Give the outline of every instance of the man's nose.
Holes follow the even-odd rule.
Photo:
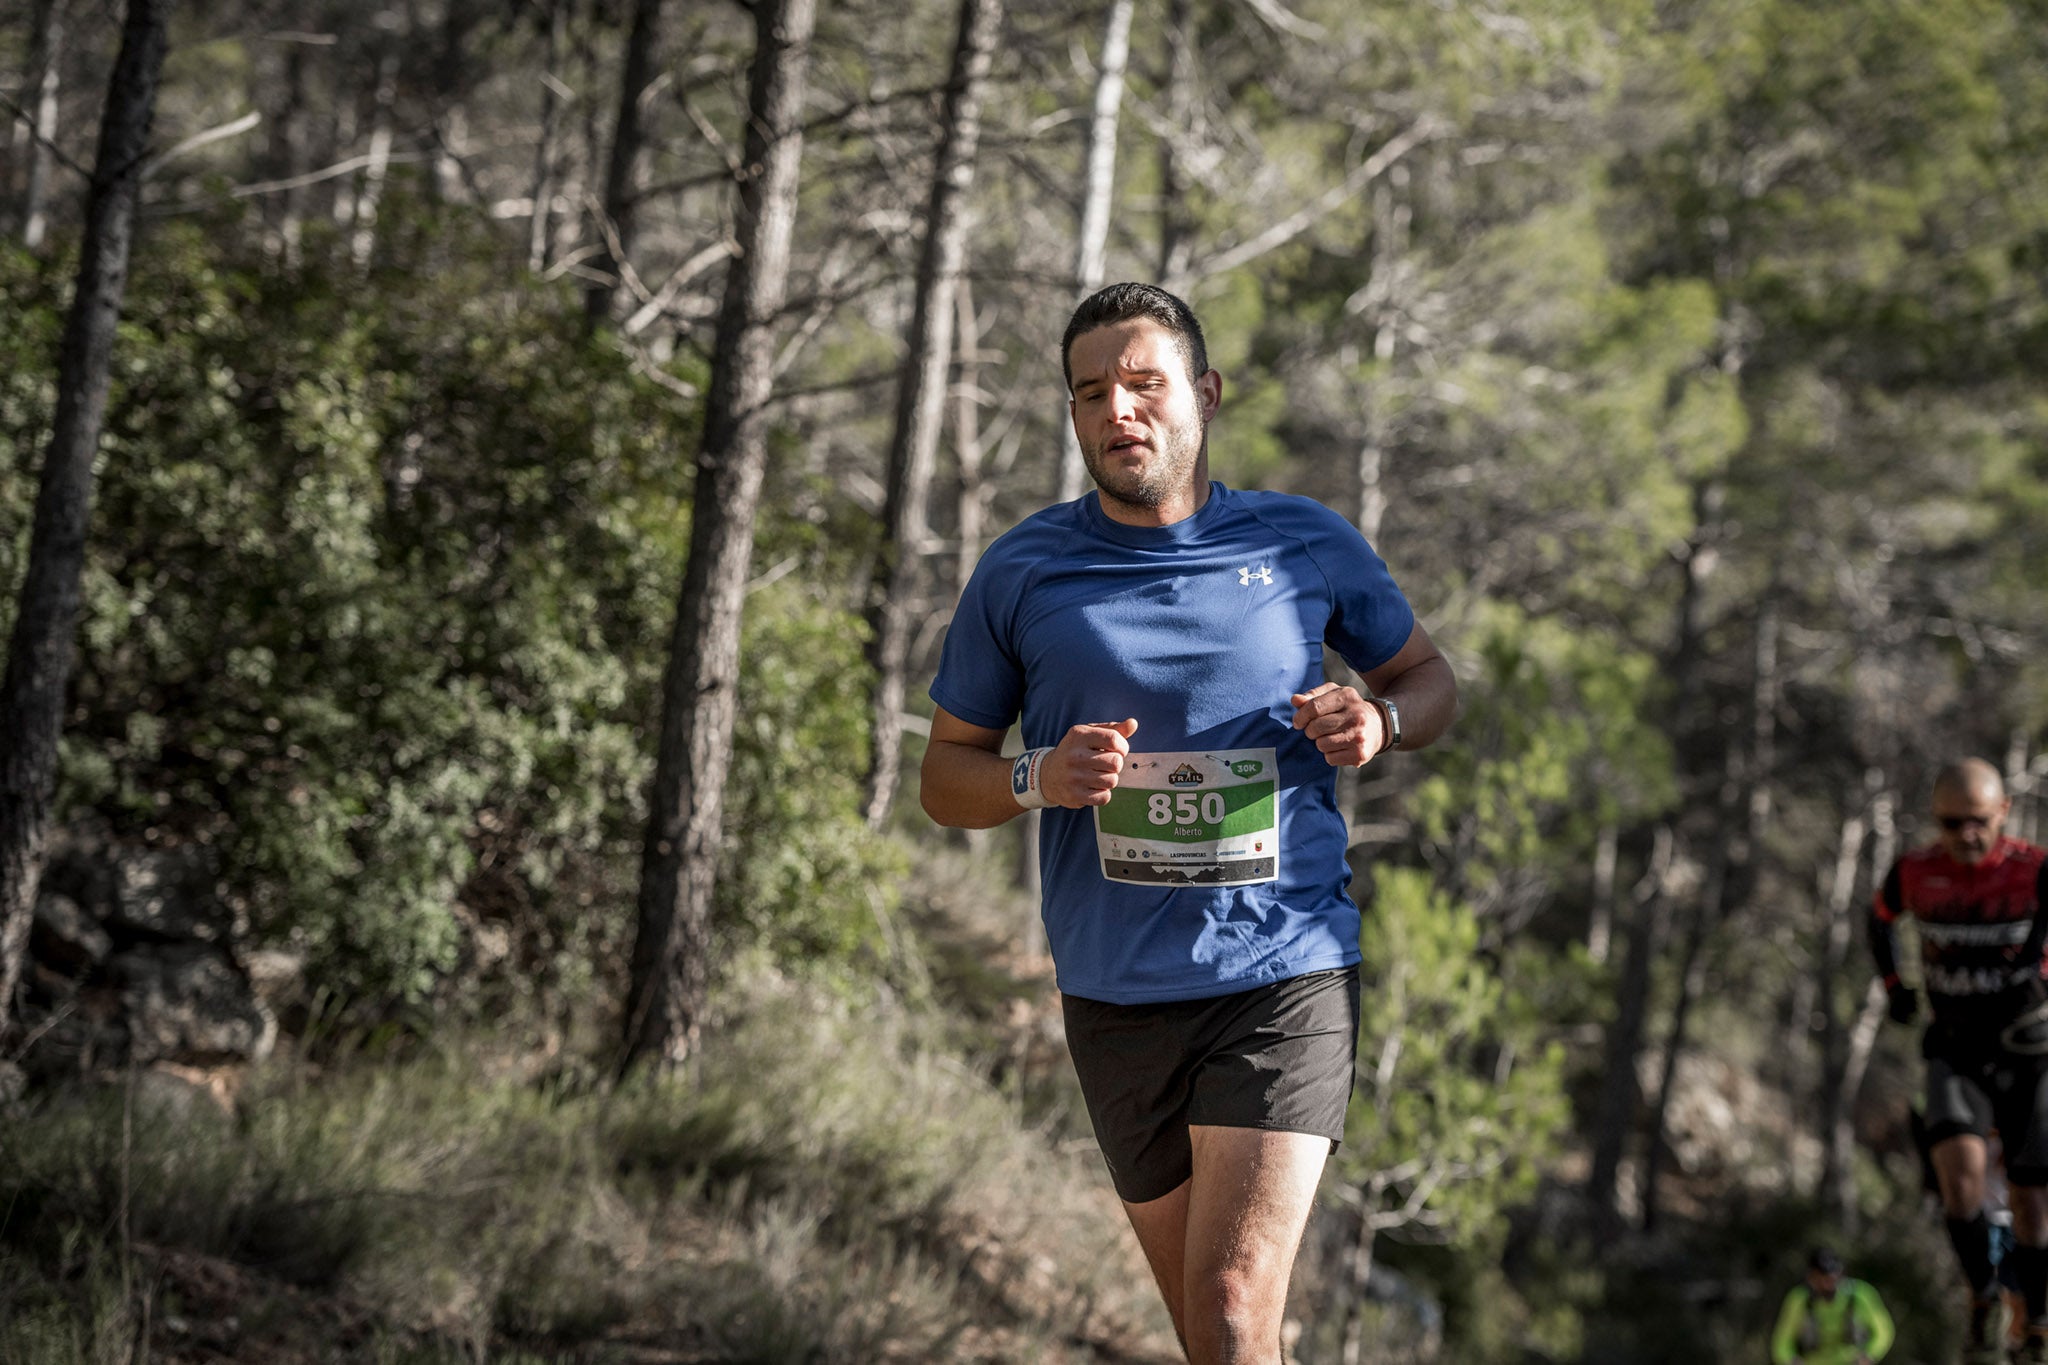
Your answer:
[[[1120,384],[1113,384],[1109,391],[1109,407],[1112,417],[1119,420],[1136,414],[1136,398],[1134,393]]]

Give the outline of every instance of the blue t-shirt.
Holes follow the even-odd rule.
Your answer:
[[[1039,512],[997,540],[982,557],[952,619],[931,697],[943,709],[976,726],[1005,730],[1021,717],[1023,743],[1029,748],[1056,745],[1072,725],[1138,718],[1132,754],[1272,750],[1279,769],[1271,809],[1279,857],[1272,879],[1225,887],[1112,881],[1094,810],[1046,809],[1041,827],[1042,913],[1061,991],[1120,1005],[1211,997],[1358,962],[1359,913],[1347,895],[1346,830],[1335,804],[1335,769],[1293,723],[1292,695],[1323,683],[1325,642],[1362,674],[1391,659],[1408,640],[1415,618],[1383,562],[1353,525],[1316,501],[1295,495],[1237,491],[1212,481],[1209,499],[1194,515],[1166,527],[1132,527],[1106,517],[1095,494]]]

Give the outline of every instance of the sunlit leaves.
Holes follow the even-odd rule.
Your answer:
[[[218,845],[225,888],[259,940],[298,945],[326,992],[344,997],[417,997],[435,989],[458,960],[466,915],[504,918],[534,980],[585,973],[622,949],[637,863],[654,702],[681,561],[695,411],[581,334],[572,297],[538,291],[509,311],[489,239],[393,213],[386,214],[388,289],[362,292],[318,258],[292,274],[173,227],[137,266],[103,460],[63,793],[72,819],[91,807],[126,839]],[[752,709],[735,759],[745,785],[722,906],[734,937],[772,941],[792,958],[849,954],[872,934],[878,909],[866,889],[888,862],[846,795],[863,725],[858,647],[844,614],[821,600],[765,595],[750,615]],[[47,349],[57,306],[27,260],[7,257],[7,284],[24,324],[9,331],[0,409],[18,449],[32,445],[48,420]],[[12,554],[31,498],[26,459],[0,473],[0,553]]]
[[[1333,1159],[1334,1171],[1365,1200],[1364,1213],[1396,1239],[1485,1243],[1501,1232],[1504,1209],[1528,1195],[1566,1117],[1562,1050],[1519,1003],[1519,994],[1480,953],[1479,920],[1412,869],[1381,872],[1374,904],[1364,923],[1360,1047],[1346,1143]]]
[[[1533,619],[1503,604],[1493,604],[1468,628],[1467,655],[1474,663],[1461,683],[1463,711],[1455,736],[1444,743],[1410,804],[1425,836],[1439,845],[1450,877],[1481,911],[1498,914],[1530,908],[1513,903],[1536,886],[1567,885],[1588,861],[1600,826],[1640,821],[1666,810],[1676,799],[1673,757],[1657,718],[1663,685],[1652,657],[1628,650],[1602,634],[1577,630],[1554,618]]]

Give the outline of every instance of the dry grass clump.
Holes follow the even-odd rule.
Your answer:
[[[356,1063],[323,1073],[283,1062],[245,1084],[234,1112],[142,1101],[130,1085],[45,1095],[14,1119],[0,1158],[0,1362],[126,1360],[141,1337],[157,1360],[526,1359],[807,1362],[1171,1359],[1171,1338],[1093,1154],[1061,1151],[1019,1121],[1015,1105],[974,1069],[929,1042],[911,1014],[758,976],[726,999],[722,1025],[684,1075],[583,1088],[486,1075],[483,1045],[396,1064]]]

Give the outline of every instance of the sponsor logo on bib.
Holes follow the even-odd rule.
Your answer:
[[[1095,808],[1097,842],[1104,876],[1111,881],[1164,887],[1239,886],[1277,880],[1279,855],[1277,753],[1269,748],[1216,752],[1131,753],[1122,779],[1106,805]]]

